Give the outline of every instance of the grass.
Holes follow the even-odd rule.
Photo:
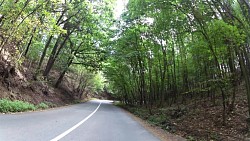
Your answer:
[[[18,100],[10,101],[12,100],[6,99],[0,99],[0,113],[7,113],[14,112],[18,112],[33,111],[39,109],[45,109],[49,108],[48,104],[47,104],[43,102],[37,105],[36,105],[26,102]]]
[[[39,104],[35,107],[38,109],[46,109],[50,107],[45,103],[43,102]]]

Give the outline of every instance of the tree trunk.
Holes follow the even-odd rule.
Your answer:
[[[28,52],[30,48],[34,35],[34,34],[36,30],[36,26],[33,30],[33,32],[27,46],[25,51],[24,56],[27,57]]]
[[[250,116],[250,85],[249,72],[247,68],[247,67],[244,62],[245,62],[243,57],[239,50],[237,49],[239,48],[235,48],[236,54],[237,54],[239,58],[240,68],[241,66],[241,71],[242,71],[245,82],[246,89],[247,91],[248,107],[248,113]]]
[[[65,75],[68,70],[68,69],[72,63],[74,61],[72,60],[74,59],[70,58],[66,67],[60,75],[55,85],[56,88],[58,88],[58,87],[62,81]]]
[[[70,34],[68,34],[60,45],[58,45],[60,41],[60,37],[58,37],[58,39],[51,53],[49,60],[48,60],[46,68],[43,74],[44,77],[48,77],[48,75],[53,66],[55,61],[57,58],[58,54],[59,54],[61,49],[63,48],[66,43],[66,42],[69,38]]]
[[[250,22],[250,4],[249,0],[237,0],[240,6],[244,16],[245,16],[247,21]]]
[[[43,51],[42,55],[39,61],[38,68],[37,66],[37,71],[36,75],[37,75],[40,69],[46,55],[47,51],[47,49],[48,49],[51,42],[53,38],[53,35],[51,35],[46,43],[46,44]],[[65,9],[61,14],[57,21],[56,25],[59,25],[60,21],[63,19],[64,15],[64,14],[66,11]]]

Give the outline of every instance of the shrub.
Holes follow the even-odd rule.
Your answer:
[[[39,104],[35,107],[38,109],[46,109],[50,107],[45,103],[43,102]]]
[[[21,100],[16,100],[12,101],[8,99],[0,99],[0,112],[6,113],[11,112],[21,112],[25,111],[34,110],[37,108],[32,104],[27,102],[19,101]]]

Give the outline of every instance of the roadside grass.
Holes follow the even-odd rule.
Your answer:
[[[31,104],[31,103],[18,100],[10,101],[12,100],[6,99],[0,99],[0,113],[6,113],[19,112],[32,111],[40,109],[46,109],[52,106],[49,105],[45,102],[43,102],[37,105]]]

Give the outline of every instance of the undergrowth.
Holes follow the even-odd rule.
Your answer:
[[[44,103],[43,102],[37,105],[31,104],[31,103],[18,100],[10,101],[12,100],[6,99],[0,99],[0,112],[3,113],[16,112],[33,111],[39,109],[46,109],[50,107],[48,104]]]
[[[120,103],[115,103],[114,105],[118,106],[130,112],[151,124],[154,125],[158,126],[165,130],[169,132],[174,133],[176,132],[176,129],[175,125],[171,123],[170,119],[175,118],[179,118],[183,115],[186,114],[179,111],[184,111],[182,108],[181,110],[178,108],[170,108],[156,109],[152,109],[152,113],[150,113],[148,109],[144,107],[140,107],[133,105],[127,105],[123,103],[119,102]]]
[[[45,103],[43,102],[39,104],[35,107],[38,109],[46,109],[50,107]]]

